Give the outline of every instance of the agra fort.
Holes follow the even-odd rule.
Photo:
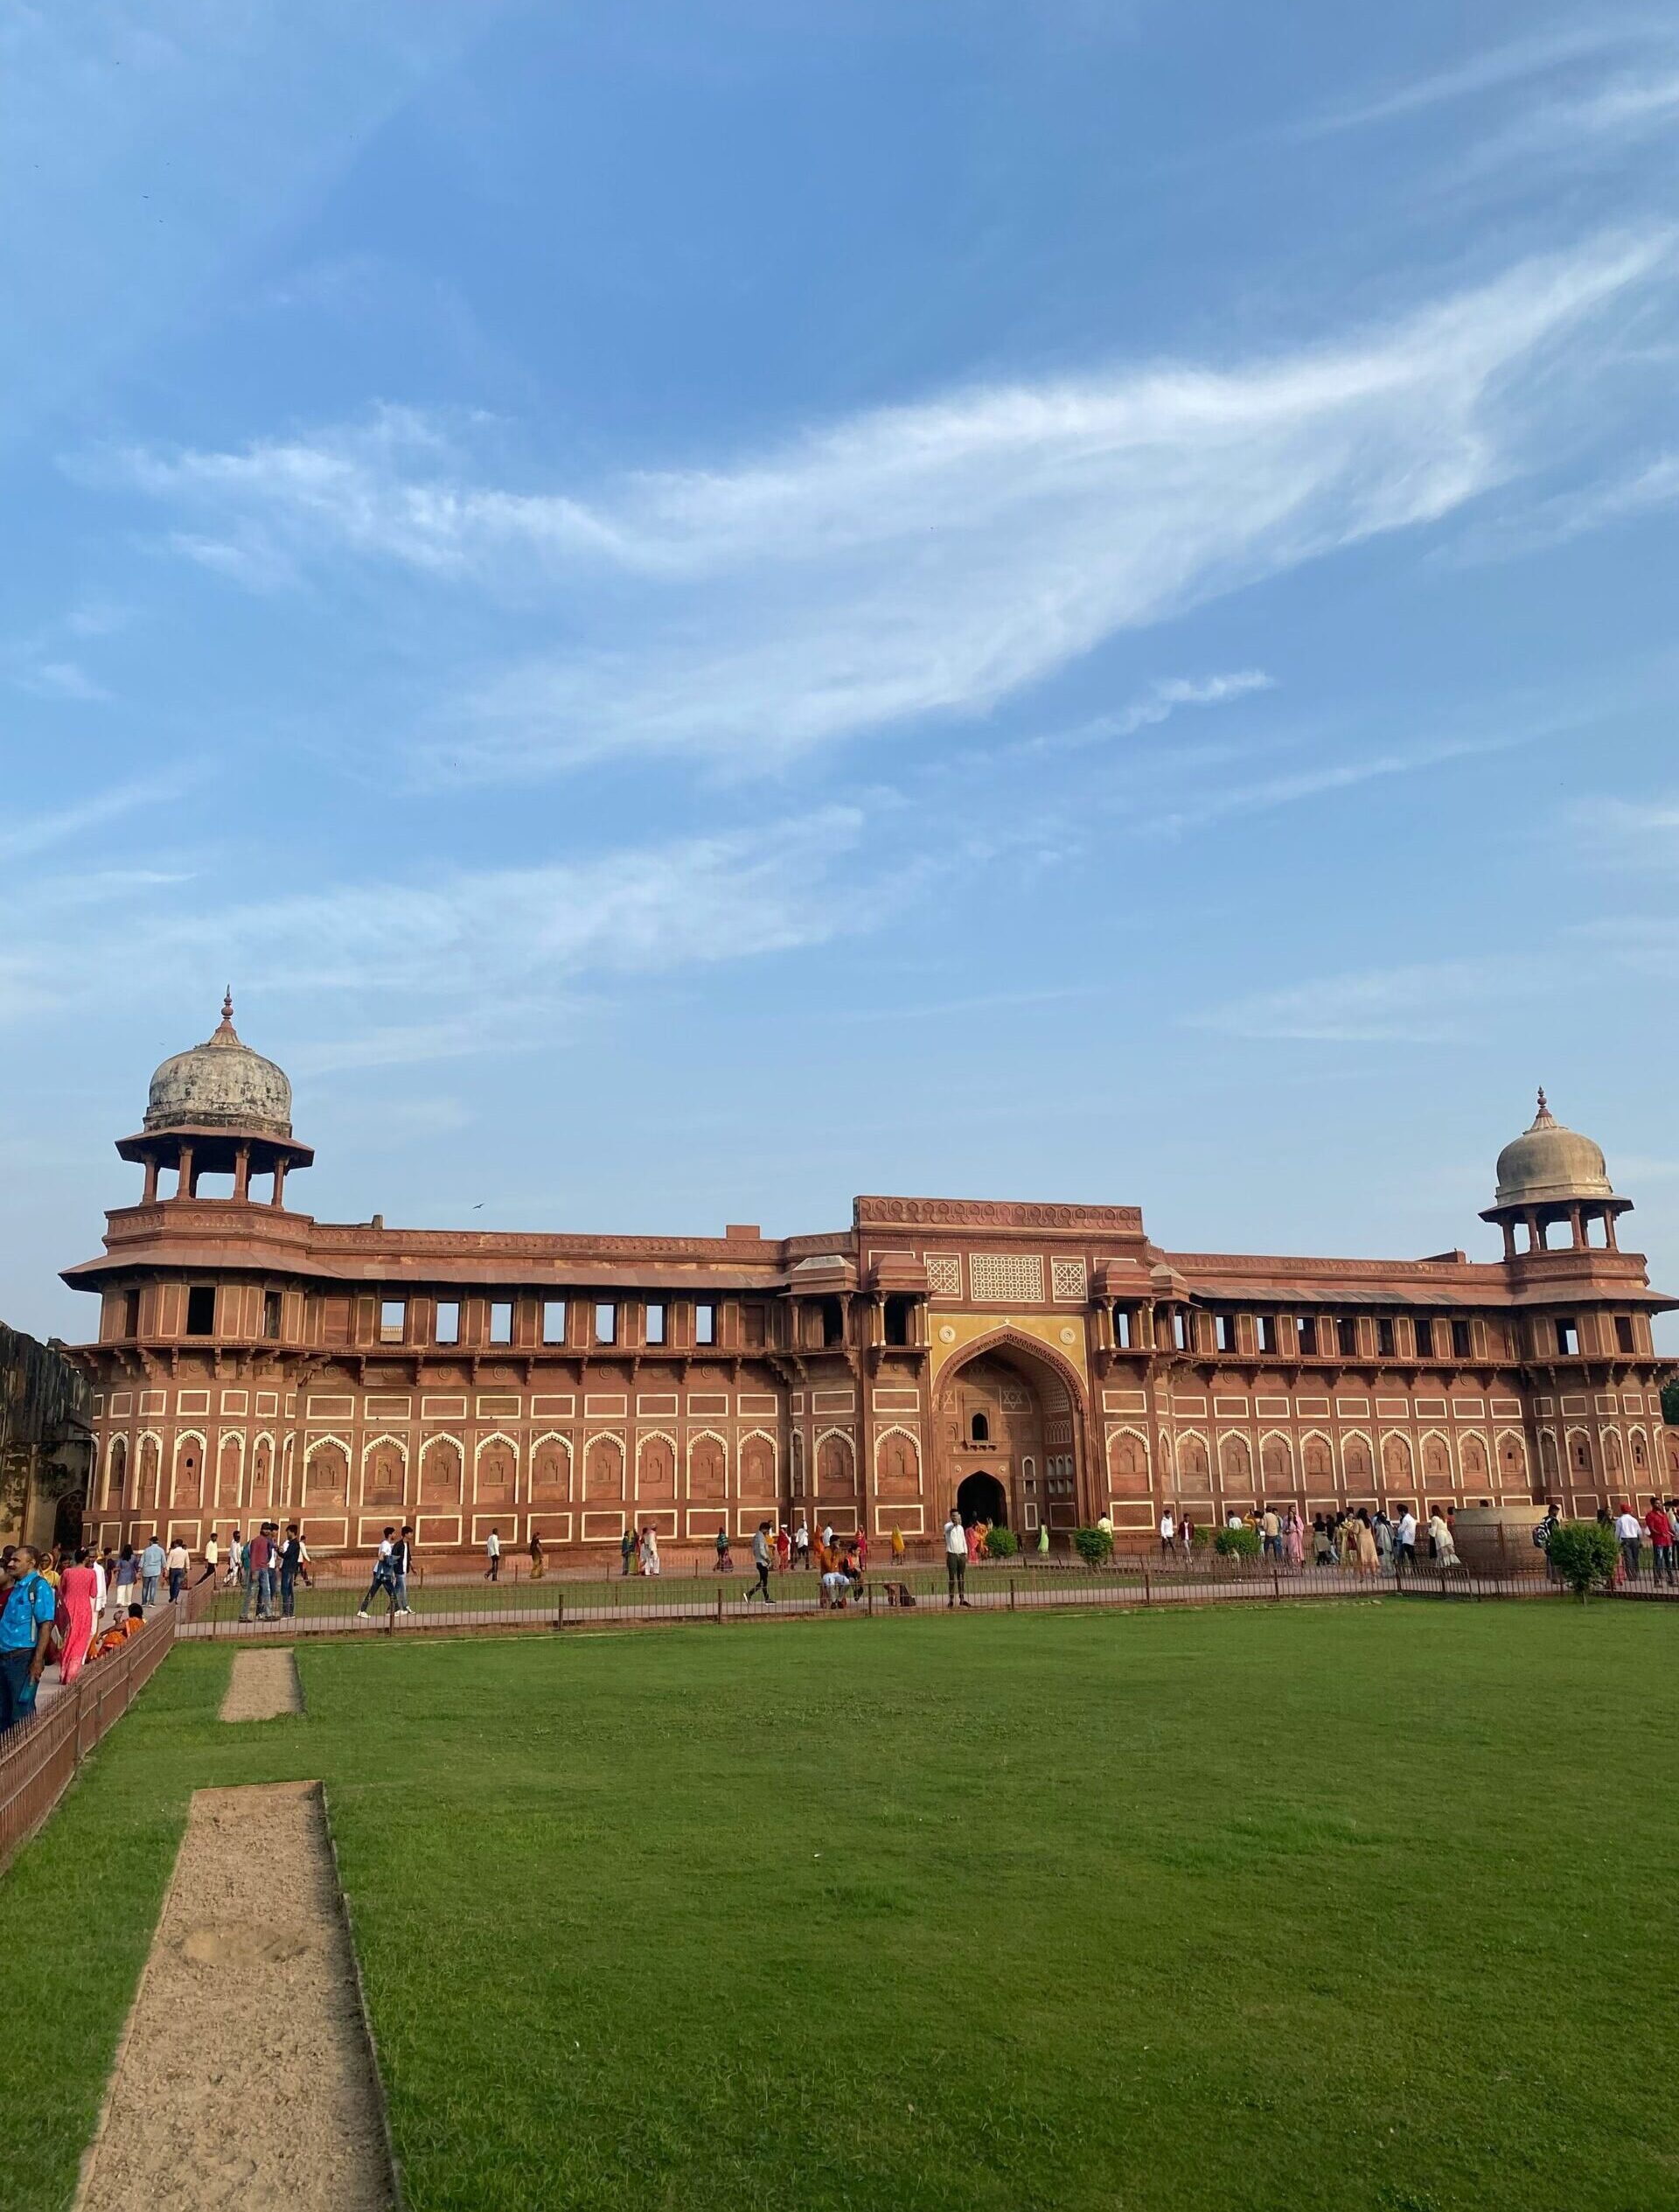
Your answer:
[[[847,1228],[779,1239],[736,1224],[714,1238],[424,1231],[318,1222],[287,1201],[312,1151],[293,1135],[289,1079],[238,1038],[229,1001],[212,1036],[157,1070],[141,1131],[116,1147],[143,1175],[138,1202],[108,1214],[103,1252],[65,1277],[98,1299],[97,1340],[77,1352],[91,1379],[94,1451],[87,1520],[102,1541],[164,1530],[198,1546],[213,1525],[295,1517],[317,1553],[367,1546],[391,1520],[411,1518],[422,1549],[479,1546],[493,1526],[505,1542],[612,1550],[629,1519],[680,1544],[798,1518],[930,1539],[952,1505],[1028,1533],[1111,1518],[1141,1541],[1166,1504],[1201,1521],[1291,1499],[1310,1514],[1335,1506],[1557,1502],[1574,1513],[1679,1482],[1679,1431],[1663,1431],[1651,1317],[1670,1307],[1619,1234],[1629,1202],[1614,1192],[1599,1146],[1540,1111],[1499,1156],[1488,1221],[1502,1235],[1501,1257],[1365,1260],[1172,1252],[1152,1241],[1137,1207],[860,1197]]]

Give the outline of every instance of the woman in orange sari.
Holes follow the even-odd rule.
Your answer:
[[[61,1637],[60,1677],[66,1686],[74,1681],[86,1661],[95,1628],[94,1606],[96,1578],[85,1548],[76,1552],[74,1564],[66,1568],[59,1578],[59,1614]]]

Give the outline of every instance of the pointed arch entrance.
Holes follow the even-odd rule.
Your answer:
[[[942,1370],[936,1388],[936,1496],[939,1518],[954,1506],[960,1518],[996,1521],[1025,1537],[1042,1525],[1069,1530],[1080,1524],[1085,1459],[1085,1399],[1077,1371],[1036,1341],[1012,1330],[997,1330],[965,1349]]]

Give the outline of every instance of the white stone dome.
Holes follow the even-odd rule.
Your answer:
[[[147,1132],[178,1127],[218,1127],[289,1139],[291,1133],[291,1092],[289,1078],[276,1064],[245,1046],[233,1028],[231,993],[224,999],[220,1025],[207,1041],[164,1062],[152,1076],[143,1127]]]
[[[1540,1204],[1567,1199],[1614,1197],[1602,1150],[1592,1140],[1558,1123],[1550,1113],[1543,1090],[1539,1091],[1536,1117],[1527,1131],[1504,1147],[1498,1158],[1495,1206]]]

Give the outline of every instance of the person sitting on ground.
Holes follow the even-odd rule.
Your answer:
[[[132,1603],[120,1617],[96,1640],[89,1655],[90,1662],[119,1648],[144,1627],[144,1610],[138,1603]]]

